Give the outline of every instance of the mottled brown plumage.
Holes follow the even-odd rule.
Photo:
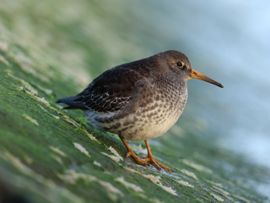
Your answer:
[[[187,81],[192,78],[203,80],[222,87],[221,84],[196,71],[192,70],[191,65],[187,57],[182,53],[175,51],[166,51],[144,59],[117,66],[105,72],[98,77],[84,90],[76,96],[60,99],[57,103],[64,103],[67,109],[83,109],[89,122],[96,127],[119,135],[123,143],[126,147],[128,151],[128,155],[137,163],[143,165],[152,164],[158,169],[162,168],[168,171],[170,171],[167,167],[154,159],[148,146],[147,139],[153,138],[163,134],[175,123],[182,113],[187,100]],[[132,152],[125,140],[144,140],[148,151],[148,157],[144,159],[140,159]]]

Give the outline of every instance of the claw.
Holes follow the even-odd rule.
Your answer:
[[[151,160],[153,166],[157,169],[160,170],[162,169],[169,173],[172,173],[172,170],[160,162],[154,159]]]
[[[130,157],[132,154],[131,150],[130,152],[129,150],[126,154],[126,158]]]

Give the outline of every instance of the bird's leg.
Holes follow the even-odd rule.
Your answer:
[[[150,147],[147,141],[148,140],[144,140],[147,150],[148,154],[147,158],[149,163],[153,165],[153,166],[159,170],[161,169],[161,168],[170,173],[172,172],[172,170],[160,162],[155,159],[154,158],[151,151]]]
[[[149,161],[148,163],[148,159],[142,159],[137,156],[132,150],[129,146],[126,140],[121,136],[119,136],[122,142],[127,150],[126,158],[127,157],[131,157],[137,164],[145,166],[148,165]]]

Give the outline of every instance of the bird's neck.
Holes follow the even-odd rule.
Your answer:
[[[187,91],[187,81],[178,75],[174,74],[169,74],[165,76],[163,75],[161,75],[156,78],[158,84],[164,88],[166,88],[170,87],[174,89],[176,90],[174,91],[185,92]]]

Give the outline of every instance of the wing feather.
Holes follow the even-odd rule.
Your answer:
[[[118,67],[113,69],[112,69],[105,72],[93,81],[86,89],[76,96],[75,102],[82,104],[86,109],[90,109],[99,112],[114,112],[119,110],[123,108],[131,101],[134,96],[134,93],[136,89],[135,83],[141,79],[140,74],[134,70],[123,67]]]

